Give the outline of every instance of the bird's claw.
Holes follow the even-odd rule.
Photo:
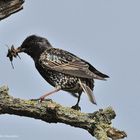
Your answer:
[[[52,99],[50,99],[40,98],[42,97],[35,99],[29,99],[32,101],[39,101],[37,102],[42,103],[44,101],[52,101]]]
[[[77,105],[70,107],[75,110],[81,111],[81,107]]]

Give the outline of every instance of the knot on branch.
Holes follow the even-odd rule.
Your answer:
[[[9,89],[8,86],[4,86],[0,87],[0,98],[4,98],[9,96],[8,93]]]
[[[105,110],[101,109],[100,110],[93,113],[89,113],[89,117],[94,119],[97,120],[95,121],[99,123],[103,122],[101,123],[111,124],[111,120],[115,118],[116,115],[114,109],[113,111],[112,107],[107,107],[109,108],[103,109]]]
[[[108,137],[112,138],[114,140],[121,139],[127,137],[127,134],[123,131],[118,130],[114,128],[109,128],[107,132]]]

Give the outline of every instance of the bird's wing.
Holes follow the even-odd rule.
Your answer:
[[[89,65],[76,56],[66,51],[60,49],[52,48],[43,52],[40,57],[39,62],[42,67],[46,69],[50,69],[55,71],[67,74],[78,77],[87,78],[94,79],[92,78],[97,79],[103,80],[105,79],[95,74],[89,70]]]

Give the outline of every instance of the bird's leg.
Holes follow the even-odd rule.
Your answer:
[[[71,108],[77,110],[81,110],[80,106],[79,105],[80,98],[82,93],[77,93],[79,94],[77,103],[75,103],[77,104],[71,107]]]
[[[45,94],[39,98],[40,102],[41,102],[46,99],[44,98],[46,97],[57,92],[61,89],[60,87],[56,87],[55,90],[54,90],[50,92]]]

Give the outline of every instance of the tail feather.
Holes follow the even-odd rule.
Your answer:
[[[84,83],[80,81],[82,80],[79,79],[79,82],[83,90],[88,96],[89,100],[94,104],[97,104],[95,98],[95,97],[92,90]]]

